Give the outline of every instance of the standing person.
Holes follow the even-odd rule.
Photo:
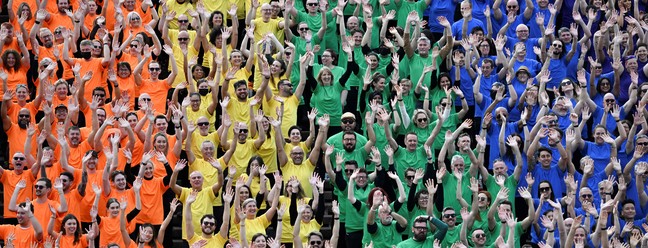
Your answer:
[[[24,181],[26,185],[24,186],[31,188],[38,175],[39,167],[37,166],[32,166],[31,171],[26,171],[26,156],[22,153],[19,152],[14,154],[12,158],[13,170],[6,170],[0,166],[0,180],[6,193],[4,193],[3,202],[8,203],[13,196],[7,192],[14,192],[14,190],[19,183],[19,181]],[[17,216],[15,211],[9,211],[10,204],[4,204],[4,209],[3,224],[18,224]],[[17,202],[22,202],[32,197],[32,190],[25,190],[20,192],[16,199]]]

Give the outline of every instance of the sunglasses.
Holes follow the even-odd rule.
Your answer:
[[[159,71],[162,69],[160,68],[149,68],[150,71]]]
[[[178,20],[179,23],[187,23],[190,21],[186,20]]]
[[[322,241],[310,241],[309,244],[312,245],[321,245],[322,243]]]
[[[591,194],[583,194],[582,197],[585,198],[591,198],[594,196]]]
[[[190,39],[188,38],[178,38],[178,41],[187,41]]]
[[[101,47],[101,45],[93,45],[93,48],[96,49],[100,49]]]
[[[239,133],[248,133],[248,129],[241,129],[240,128]]]
[[[444,107],[448,106],[447,105],[447,103],[441,103],[440,105]]]
[[[299,28],[300,31],[306,31],[309,29],[307,28]]]
[[[101,97],[105,97],[105,94],[93,94],[93,96]]]
[[[215,226],[215,222],[203,222],[203,225],[208,226]]]
[[[507,6],[508,9],[513,9],[519,7],[517,6]]]
[[[39,189],[43,189],[46,187],[42,185],[34,185],[34,188]]]
[[[595,69],[602,69],[602,66],[598,65],[599,66],[594,66]]]
[[[69,181],[70,180],[65,179],[61,179],[61,182],[65,183]]]
[[[58,34],[56,35],[63,33],[59,30],[57,30],[53,33],[56,34]]]
[[[426,231],[429,229],[426,227],[415,227],[413,228],[419,231]]]
[[[27,159],[24,157],[14,157],[13,159],[17,161],[23,161]]]
[[[291,54],[291,52],[284,52],[284,53],[286,56],[290,56]]]
[[[475,237],[478,238],[484,238],[487,236],[483,233],[478,233],[480,234],[475,234]]]
[[[407,178],[405,179],[411,180],[416,176],[410,175],[408,175],[404,177]]]
[[[615,99],[606,99],[605,102],[608,103],[614,103],[615,101]]]
[[[130,46],[133,48],[137,48],[138,46],[138,44],[131,44]]]
[[[425,118],[421,118],[416,120],[420,123],[427,122],[427,119]]]
[[[354,120],[347,119],[345,120],[340,121],[345,124],[352,124],[356,121]]]
[[[141,98],[140,101],[151,101],[151,98]]]
[[[571,85],[572,84],[571,81],[567,81],[565,82],[561,82],[561,86]]]
[[[487,198],[485,197],[478,197],[478,201],[487,201]]]
[[[648,92],[648,89],[641,89],[641,92],[644,93]]]
[[[352,169],[345,169],[345,173],[350,174],[354,172],[354,170]]]
[[[455,218],[456,216],[456,214],[444,214],[443,217],[446,218]]]
[[[209,122],[200,122],[196,124],[199,126],[208,126],[209,124]]]
[[[641,143],[637,143],[637,145],[642,146],[648,146],[648,142],[639,142]]]
[[[560,44],[552,44],[553,47],[558,48],[562,48],[562,45]]]
[[[31,115],[27,115],[19,114],[18,116],[21,118],[29,118],[30,116]]]
[[[134,21],[141,20],[141,18],[139,17],[133,17],[129,20]]]
[[[307,3],[308,6],[317,6],[320,4],[316,3]]]
[[[548,187],[542,187],[544,188],[539,188],[539,191],[542,192],[547,192],[551,189]]]

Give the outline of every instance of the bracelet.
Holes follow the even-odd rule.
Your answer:
[[[616,119],[618,120],[615,120],[615,122],[620,122],[620,119]]]
[[[118,84],[114,84],[114,88],[118,88],[120,86]]]
[[[339,220],[341,218],[337,217],[334,217],[334,220]]]
[[[41,21],[36,20],[35,23],[36,24],[41,24]]]
[[[556,230],[547,230],[547,232],[552,233]]]
[[[461,100],[465,100],[465,97],[460,97]]]
[[[403,99],[398,99],[398,101],[403,101]]]

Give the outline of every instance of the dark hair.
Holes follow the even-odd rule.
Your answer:
[[[257,161],[259,165],[260,166],[264,164],[264,163],[263,159],[259,156],[258,155],[254,155],[249,159],[246,171],[247,174],[250,175],[251,167],[252,162]]]
[[[71,173],[67,171],[64,171],[60,173],[59,178],[60,176],[64,176],[68,177],[71,182],[75,181],[74,180],[74,175]]]
[[[45,182],[46,189],[47,187],[48,189],[52,187],[52,183],[50,179],[42,177],[43,178],[39,178],[36,182]]]
[[[539,198],[541,193],[540,188],[540,184],[545,183],[547,183],[549,186],[551,190],[550,196],[549,200],[550,199],[555,201],[555,197],[553,189],[553,186],[552,186],[550,181],[546,180],[544,180],[539,183],[538,184],[538,196]]]
[[[117,65],[117,69],[118,71],[120,67],[127,68],[130,72],[131,74],[132,72],[132,70],[130,64],[127,62],[119,62]]]
[[[211,219],[215,219],[215,216],[212,214],[205,214],[205,215],[201,217],[200,222],[202,225],[203,220],[208,218]]]
[[[368,206],[372,206],[374,197],[373,195],[376,191],[380,191],[383,195],[383,199],[387,200],[387,202],[390,202],[390,200],[386,191],[380,187],[376,187],[372,189],[371,190],[368,195],[367,200],[367,204]]]
[[[234,88],[235,89],[239,88],[241,86],[246,86],[247,88],[247,82],[244,80],[240,80],[238,81],[233,84]]]
[[[141,225],[141,228],[151,228],[153,237],[152,235],[151,241],[147,242],[150,247],[157,248],[157,233],[153,225],[149,223],[145,223]],[[139,243],[139,241],[141,233],[139,233],[137,238],[136,243]]]
[[[603,94],[612,92],[612,81],[607,78],[603,77],[601,77],[598,82],[596,86],[596,89],[598,93],[603,95]],[[608,82],[610,90],[606,92],[603,91],[601,87],[601,82],[604,81],[604,80]]]
[[[477,49],[477,50],[481,57],[491,56],[492,55],[496,55],[496,48],[494,43],[492,39],[490,38],[485,38],[477,45],[481,46],[480,45],[485,42],[488,43],[489,47],[489,49],[488,54],[483,54],[482,55],[481,50]]]
[[[69,220],[74,220],[76,223],[77,227],[73,235],[74,235],[74,239],[73,243],[74,245],[78,244],[81,234],[81,230],[82,228],[78,219],[72,214],[68,214],[62,219],[61,224],[61,229],[65,229],[64,227],[66,222]]]
[[[300,127],[296,125],[292,126],[288,129],[288,135],[290,135],[290,134],[293,130],[297,130],[300,131],[301,134],[301,130],[302,131],[304,130]]]
[[[217,10],[213,12],[212,12],[210,16],[209,17],[208,22],[209,28],[211,28],[213,32],[214,28],[218,28],[218,29],[220,33],[220,26],[214,26],[213,21],[214,16],[218,14],[218,15],[222,16],[221,17],[224,24],[226,22],[224,14],[221,11]]]
[[[16,72],[16,74],[21,67],[21,55],[16,50],[12,49],[8,49],[1,55],[3,62],[3,67],[6,69],[14,69],[14,72]],[[8,67],[7,60],[7,59],[10,54],[13,55],[14,55],[15,63],[13,67]]]

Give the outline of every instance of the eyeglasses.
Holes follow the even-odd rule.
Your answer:
[[[426,227],[412,227],[416,230],[419,231],[426,231],[429,229]]]
[[[18,116],[21,118],[28,118],[31,116],[29,115],[19,114]]]
[[[42,185],[34,185],[34,188],[39,189],[43,189],[46,187]]]
[[[558,48],[562,48],[562,45],[560,44],[552,44],[553,47]]]
[[[456,216],[456,214],[444,214],[443,217],[446,218],[455,218]]]
[[[539,191],[542,192],[548,192],[550,189],[550,187],[542,187],[544,188],[539,188]]]
[[[312,245],[321,245],[322,243],[322,241],[318,241],[314,240],[315,241],[310,241],[309,244]]]
[[[606,99],[605,102],[608,103],[614,103],[615,101],[615,99]]]
[[[151,98],[141,98],[140,101],[151,101]]]
[[[478,201],[487,201],[487,197],[478,197]]]
[[[215,226],[215,222],[203,222],[203,225],[208,226]]]
[[[101,97],[105,97],[105,94],[93,94],[93,96]]]
[[[648,146],[648,142],[638,142],[637,145],[644,146]]]
[[[347,119],[340,121],[345,124],[352,124],[356,121],[355,120]]]
[[[190,21],[186,20],[178,20],[179,23],[187,23]]]
[[[425,118],[421,118],[416,120],[420,123],[427,122],[427,119]]]
[[[308,6],[317,6],[320,4],[316,3],[307,3]]]
[[[188,36],[187,38],[178,38],[178,41],[188,41],[189,40]]]
[[[480,234],[475,234],[475,237],[478,238],[484,238],[487,236],[483,233],[478,233]]]
[[[27,159],[24,157],[14,157],[13,159],[17,161],[23,161]]]
[[[590,198],[590,199],[594,196],[591,194],[584,194],[580,196],[583,198]]]
[[[241,129],[240,128],[239,133],[248,133],[248,129]]]
[[[149,68],[150,71],[161,71],[161,68]]]
[[[196,124],[199,126],[208,126],[209,124],[209,122],[200,122]]]

